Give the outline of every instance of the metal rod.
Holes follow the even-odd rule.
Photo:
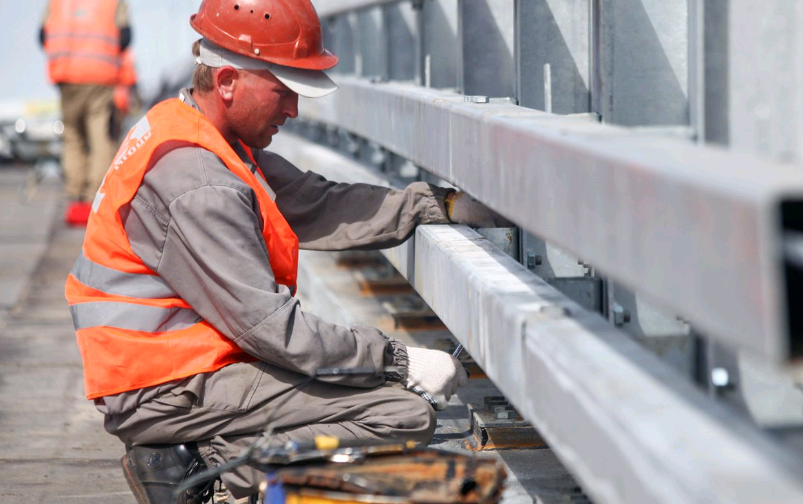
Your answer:
[[[552,113],[552,89],[551,68],[550,63],[545,63],[543,72],[544,78],[544,110],[548,113]]]

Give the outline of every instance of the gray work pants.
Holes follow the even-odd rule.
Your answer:
[[[356,388],[314,381],[295,394],[292,390],[306,378],[296,373],[281,369],[262,362],[229,365],[215,372],[195,376],[127,413],[106,416],[105,427],[108,432],[119,437],[127,445],[197,442],[202,456],[209,467],[217,466],[237,456],[260,436],[267,423],[273,423],[276,434],[274,443],[284,443],[291,440],[310,441],[317,435],[337,436],[342,439],[402,439],[426,443],[431,440],[436,424],[434,411],[426,401],[397,384],[388,384],[371,389]],[[264,476],[259,470],[250,465],[223,474],[222,479],[236,499],[255,493]]]

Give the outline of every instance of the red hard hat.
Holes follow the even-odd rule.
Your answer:
[[[197,14],[192,15],[190,21],[193,28],[204,37],[219,46],[242,55],[280,65],[311,70],[324,70],[334,67],[339,59],[323,47],[321,23],[310,0],[203,0]]]

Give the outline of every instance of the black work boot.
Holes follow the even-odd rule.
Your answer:
[[[205,470],[206,466],[200,456],[194,443],[172,445],[146,445],[131,447],[121,459],[124,475],[129,486],[139,504],[201,504],[208,501],[212,494],[213,480],[189,489],[178,496],[175,493],[178,486],[185,480]]]

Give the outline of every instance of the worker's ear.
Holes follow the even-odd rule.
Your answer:
[[[225,101],[229,101],[233,99],[234,89],[240,76],[238,70],[229,66],[225,66],[218,69],[214,74],[214,83],[217,90],[221,97]]]

